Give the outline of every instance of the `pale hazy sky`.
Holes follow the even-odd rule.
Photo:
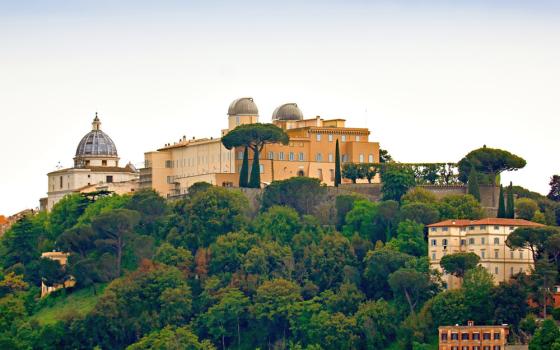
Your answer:
[[[306,117],[346,118],[348,126],[371,128],[371,140],[379,141],[399,162],[431,162],[458,161],[466,152],[484,145],[507,149],[527,159],[527,167],[502,178],[546,194],[550,175],[560,173],[560,2],[532,0],[438,1],[249,1],[8,1],[0,0],[0,214],[10,214],[25,208],[38,206],[38,199],[47,193],[47,172],[54,170],[58,162],[70,167],[77,143],[89,129],[94,113],[98,110],[104,129],[116,143],[122,162],[143,163],[143,153],[184,136],[217,136],[226,125],[227,106],[235,97],[254,96],[263,122],[268,122],[274,107],[286,102],[297,102]]]

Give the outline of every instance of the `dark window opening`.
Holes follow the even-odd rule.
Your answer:
[[[109,175],[107,176],[106,177],[106,182],[108,183],[112,183],[113,181],[113,176]]]

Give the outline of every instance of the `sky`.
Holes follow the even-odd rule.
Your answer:
[[[423,1],[328,0],[324,1],[164,1],[52,0],[0,1],[0,214],[9,215],[23,209],[37,207],[39,199],[47,194],[47,173],[56,169],[57,164],[71,166],[77,143],[90,129],[95,112],[99,113],[104,129],[116,143],[122,164],[142,165],[144,153],[185,137],[216,137],[227,124],[227,107],[237,97],[252,96],[259,107],[261,122],[269,122],[275,106],[296,101],[306,117],[345,118],[349,127],[370,127],[371,137],[400,162],[456,162],[471,150],[485,145],[508,150],[528,160],[526,168],[502,175],[503,180],[546,194],[550,177],[560,173],[560,1],[485,0]]]

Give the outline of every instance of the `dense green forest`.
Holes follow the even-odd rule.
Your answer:
[[[73,195],[65,197],[51,211],[24,218],[13,226],[0,240],[0,349],[401,349],[437,349],[437,326],[474,321],[478,324],[510,324],[512,341],[531,341],[531,349],[551,349],[560,332],[554,321],[538,322],[536,318],[543,309],[543,291],[557,283],[560,260],[560,208],[558,202],[515,186],[509,189],[519,195],[517,213],[549,225],[539,233],[517,232],[514,244],[535,246],[536,269],[532,275],[519,274],[515,280],[495,286],[491,275],[468,254],[453,256],[444,268],[463,278],[463,288],[447,292],[439,273],[429,268],[425,225],[449,218],[480,218],[486,215],[474,195],[453,195],[441,199],[402,180],[407,174],[396,170],[386,176],[383,201],[373,202],[358,195],[341,195],[330,199],[318,180],[302,177],[272,183],[264,190],[256,208],[240,190],[213,187],[202,182],[193,186],[185,198],[168,202],[152,191],[140,191],[130,196],[107,195],[91,196]],[[40,300],[40,281],[52,286],[73,277],[76,287],[57,291]],[[40,258],[42,252],[55,250],[71,253],[67,267],[61,267],[57,262]],[[548,314],[560,319],[560,310],[548,309]],[[526,302],[529,297],[536,303],[532,309]]]

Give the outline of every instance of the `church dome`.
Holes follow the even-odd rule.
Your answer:
[[[288,121],[301,120],[303,119],[303,115],[296,103],[287,103],[282,105],[275,109],[272,116],[272,120]]]
[[[231,103],[228,109],[228,115],[258,115],[258,109],[252,97],[244,97],[235,100]]]
[[[76,158],[106,157],[113,158],[118,157],[117,150],[115,144],[109,136],[100,129],[101,123],[96,113],[95,119],[92,124],[92,130],[81,139],[76,151]]]

